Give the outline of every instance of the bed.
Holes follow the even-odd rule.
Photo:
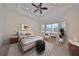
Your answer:
[[[18,33],[19,41],[18,39],[19,43],[19,44],[23,52],[27,51],[32,48],[35,47],[36,41],[38,40],[42,40],[44,39],[40,36],[35,35],[31,32],[21,31]]]

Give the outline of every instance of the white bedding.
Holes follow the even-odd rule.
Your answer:
[[[30,43],[34,42],[38,40],[43,40],[43,38],[39,36],[34,36],[26,38],[25,38],[21,40],[21,43],[25,45],[26,45]]]
[[[36,52],[36,48],[34,48],[24,54],[20,53],[22,52],[20,50],[19,52],[18,45],[16,42],[15,44],[11,44],[8,52],[7,56],[41,56]],[[49,55],[53,52],[51,52],[54,47],[54,45],[50,43],[45,41],[46,47],[45,48],[45,52],[44,50],[43,54],[40,55],[42,56],[51,56]]]
[[[42,37],[38,36],[32,36],[27,38],[21,39],[20,44],[21,46],[23,51],[26,51],[31,48],[35,46],[37,40],[43,40]]]

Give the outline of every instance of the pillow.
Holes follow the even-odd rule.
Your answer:
[[[28,38],[26,37],[34,36],[32,32],[33,31],[19,31],[18,33],[18,37],[21,39]]]

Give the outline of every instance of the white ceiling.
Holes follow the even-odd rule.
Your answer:
[[[30,4],[32,3],[20,3],[16,4],[12,3],[9,4],[5,4],[6,7],[15,8],[21,9],[22,10],[26,12],[30,12],[29,13],[34,15],[38,17],[42,17],[47,15],[63,7],[64,7],[65,4],[59,4],[47,3],[43,3],[42,5],[43,7],[47,7],[49,9],[47,10],[42,10],[43,12],[42,16],[39,12],[38,10],[35,14],[34,11],[35,10],[37,9],[35,7]],[[39,3],[34,3],[38,6]],[[27,11],[26,8],[29,8]]]
[[[56,17],[60,17],[65,10],[69,10],[68,9],[69,6],[74,7],[72,6],[77,6],[78,9],[79,4],[68,4],[64,3],[66,4],[62,3],[64,4],[60,3],[59,4],[57,3],[58,4],[48,3],[43,3],[43,5],[41,6],[49,8],[46,10],[41,11],[44,13],[42,14],[40,14],[39,11],[35,12],[33,11],[37,9],[35,7],[30,4],[32,3],[17,3],[19,4],[13,3],[7,3],[2,5],[6,6],[4,7],[8,7],[12,9],[16,9],[16,8],[21,10],[25,12],[26,13],[28,13],[33,16],[37,18],[38,18],[38,20],[42,21],[51,19],[55,19]],[[37,5],[40,3],[35,3]],[[28,9],[29,10],[26,9],[27,7]]]

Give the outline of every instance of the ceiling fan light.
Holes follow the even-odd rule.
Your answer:
[[[38,6],[32,3],[33,6],[37,8],[34,12],[35,12],[39,11],[42,15],[42,10],[47,10],[47,7],[42,7],[42,3],[41,2]]]

